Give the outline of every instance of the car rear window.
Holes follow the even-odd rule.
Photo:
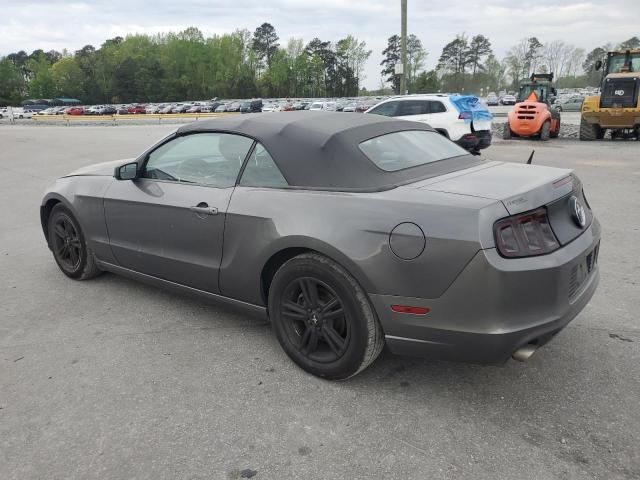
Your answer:
[[[383,170],[391,172],[427,164],[450,158],[469,154],[469,153],[437,132],[418,130],[409,130],[390,133],[367,140],[359,144],[360,150],[377,166]]]

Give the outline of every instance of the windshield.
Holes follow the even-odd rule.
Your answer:
[[[522,85],[519,92],[518,97],[518,101],[523,101],[527,99],[532,92],[536,93],[538,103],[539,102],[545,102],[548,98],[548,94],[549,86],[537,84],[533,85],[529,84],[530,85]]]
[[[436,132],[417,130],[390,133],[361,142],[359,148],[374,164],[383,170],[390,172],[427,164],[453,157],[468,155],[468,152]]]
[[[612,73],[620,73],[625,64],[626,55],[623,53],[618,53],[620,54],[615,54],[608,57],[607,66],[607,74]],[[631,62],[630,71],[635,72],[640,71],[640,52],[636,53],[632,53],[630,56]]]

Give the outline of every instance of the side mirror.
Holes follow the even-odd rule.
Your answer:
[[[116,168],[114,173],[114,177],[119,180],[132,180],[137,178],[138,174],[138,166],[136,162],[132,162],[121,166]]]
[[[602,60],[597,60],[595,63],[594,67],[596,71],[600,70],[603,64]]]

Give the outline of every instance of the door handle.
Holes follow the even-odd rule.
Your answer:
[[[195,213],[199,216],[204,215],[217,215],[218,213],[218,209],[214,207],[210,207],[205,203],[201,203],[196,206],[192,206],[191,205],[190,210]]]

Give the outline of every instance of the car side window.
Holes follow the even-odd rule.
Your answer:
[[[393,117],[398,115],[398,107],[400,102],[394,101],[390,102],[386,102],[376,107],[368,112],[389,117]]]
[[[447,111],[447,110],[443,103],[439,101],[429,101],[430,107],[430,113],[442,113]]]
[[[223,188],[235,185],[237,177],[243,162],[254,141],[244,136],[222,133],[197,133],[178,137],[166,143],[150,153],[142,177],[147,178],[188,183],[193,183]]]
[[[239,185],[243,186],[262,187],[280,188],[288,186],[288,183],[278,168],[273,159],[261,143],[257,143],[255,148],[248,160],[244,171],[240,180]]]
[[[429,107],[427,102],[422,100],[407,100],[400,103],[401,107],[400,108],[399,116],[406,116],[421,115],[429,113]]]

